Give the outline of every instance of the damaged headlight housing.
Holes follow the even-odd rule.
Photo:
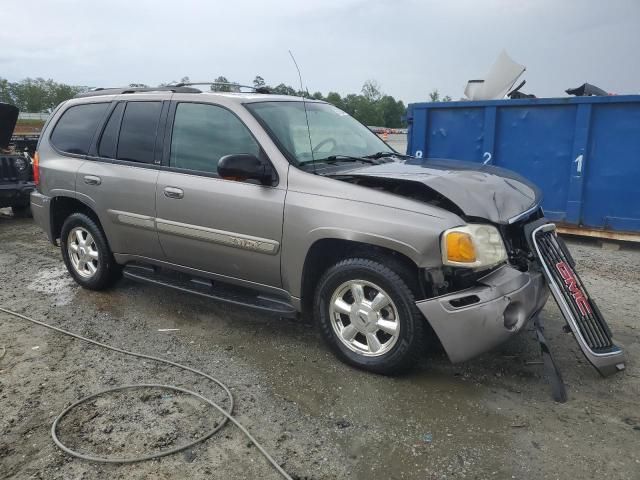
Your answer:
[[[477,224],[470,224],[446,230],[441,237],[441,246],[443,265],[458,266],[472,268],[479,268],[490,267],[503,262],[507,259],[507,253],[501,236],[497,228],[491,225]]]

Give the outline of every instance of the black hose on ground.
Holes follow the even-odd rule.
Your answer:
[[[278,473],[287,480],[293,480],[289,475],[249,432],[246,428],[233,417],[234,398],[228,387],[221,381],[199,370],[162,358],[129,351],[96,341],[34,319],[22,314],[0,307],[0,311],[4,313],[83,341],[109,350],[133,357],[151,360],[185,370],[208,379],[222,388],[225,392],[229,400],[229,408],[225,409],[214,401],[194,391],[170,385],[154,384],[137,384],[120,386],[100,391],[77,401],[62,411],[55,419],[51,428],[51,435],[54,442],[58,447],[70,455],[83,460],[102,463],[134,463],[153,459],[179,452],[194,446],[206,440],[216,433],[229,421],[235,425],[256,447]],[[57,434],[57,427],[60,420],[76,407],[99,396],[110,392],[137,389],[141,388],[156,388],[172,390],[194,396],[212,406],[224,416],[223,420],[214,428],[195,440],[185,445],[155,453],[137,457],[115,458],[105,458],[84,454],[73,450],[62,443]],[[4,350],[3,357],[6,352],[6,347],[0,347]]]

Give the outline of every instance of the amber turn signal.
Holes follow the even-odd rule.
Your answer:
[[[463,232],[452,231],[448,233],[446,237],[446,245],[447,259],[453,262],[468,263],[472,263],[476,261],[476,254],[474,245],[470,234]]]

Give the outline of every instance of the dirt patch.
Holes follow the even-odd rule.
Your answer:
[[[528,331],[487,355],[462,365],[451,365],[442,354],[427,354],[413,373],[399,378],[387,378],[354,370],[333,359],[310,322],[284,320],[124,280],[107,293],[80,290],[64,273],[59,252],[30,221],[0,216],[0,304],[100,341],[184,363],[219,377],[229,385],[237,400],[236,415],[288,471],[299,478],[412,479],[489,478],[510,479],[607,478],[640,479],[640,422],[637,403],[640,387],[637,360],[640,354],[640,324],[636,293],[640,287],[640,250],[605,251],[596,244],[570,243],[582,277],[610,323],[617,341],[624,345],[628,363],[626,372],[604,380],[588,365],[571,336],[562,333],[562,318],[551,300],[544,310],[548,337],[568,386],[570,401],[562,406],[553,402],[542,376],[538,345]],[[53,445],[49,436],[50,423],[61,410],[81,397],[113,386],[132,383],[165,383],[193,389],[224,403],[223,391],[196,376],[100,349],[0,314],[0,344],[7,352],[0,362],[0,477],[56,479],[280,478],[237,430],[229,425],[209,440],[188,451],[155,461],[129,465],[98,465],[70,458]],[[181,445],[219,421],[219,416],[198,400],[154,389],[106,395],[76,411],[61,423],[61,437],[71,445],[88,453],[119,456],[150,452]]]

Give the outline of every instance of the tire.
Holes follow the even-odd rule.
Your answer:
[[[31,208],[29,204],[25,205],[17,206],[12,206],[12,208],[13,216],[17,218],[31,218],[32,216]]]
[[[85,213],[73,213],[64,221],[61,232],[61,249],[64,262],[69,272],[76,282],[84,288],[92,290],[103,290],[113,285],[121,277],[121,268],[115,261],[103,231],[99,225]]]
[[[399,374],[416,365],[424,348],[425,320],[415,305],[414,295],[405,280],[394,270],[377,261],[363,258],[349,258],[341,261],[327,270],[319,281],[314,298],[314,314],[323,338],[338,357],[345,362],[358,368],[385,375]],[[384,299],[376,304],[379,294],[388,299],[387,306],[380,309],[376,308],[385,303]],[[357,303],[353,288],[363,301]],[[386,321],[385,330],[377,328]],[[362,294],[359,289],[358,284],[362,284]]]

